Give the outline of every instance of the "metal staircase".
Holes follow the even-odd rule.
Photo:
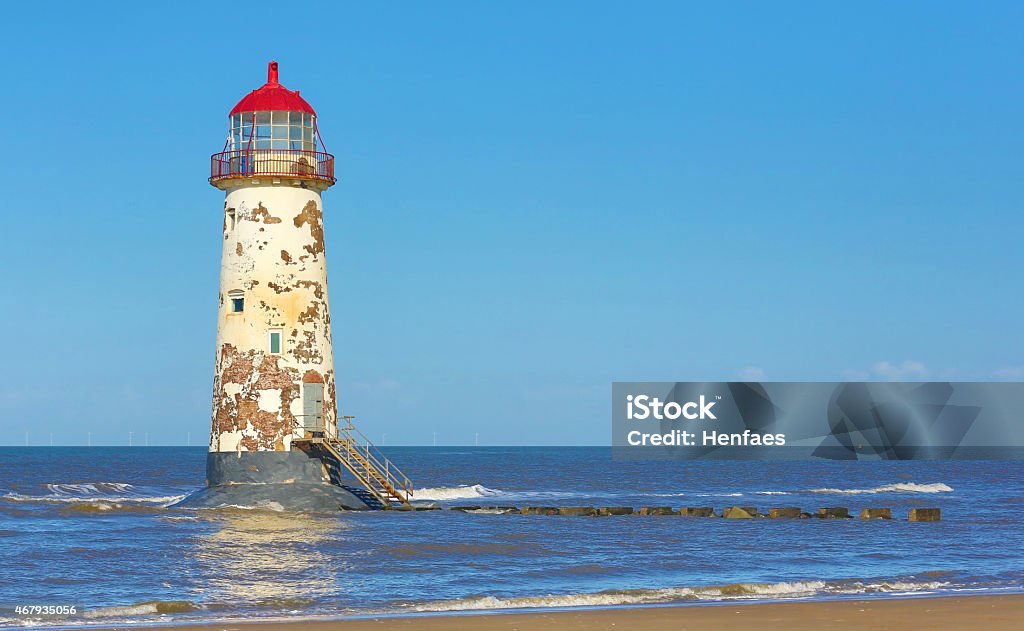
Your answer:
[[[343,416],[344,426],[339,426],[336,431],[317,418],[314,425],[302,424],[296,428],[297,436],[291,441],[300,448],[316,450],[352,475],[385,509],[409,506],[413,493],[413,483],[373,445],[352,423],[353,416]]]

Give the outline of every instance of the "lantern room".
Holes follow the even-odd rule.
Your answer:
[[[271,61],[268,66],[267,84],[243,97],[229,114],[228,136],[223,151],[211,157],[211,184],[222,189],[243,184],[237,180],[252,180],[252,184],[262,184],[269,176],[271,184],[302,184],[314,181],[319,189],[326,188],[335,182],[333,156],[325,152],[318,130],[316,113],[297,91],[289,90],[279,83],[277,62]]]
[[[228,143],[229,150],[239,150],[249,148],[260,150],[272,149],[281,150],[316,151],[314,124],[315,115],[306,112],[278,111],[245,112],[232,115],[230,121],[230,135]]]

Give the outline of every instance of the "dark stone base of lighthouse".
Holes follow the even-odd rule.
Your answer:
[[[234,507],[257,508],[300,512],[335,512],[341,510],[367,510],[374,507],[361,489],[351,488],[333,483],[328,479],[323,461],[300,450],[289,451],[239,452],[210,452],[207,459],[207,486],[193,493],[173,506],[177,508],[211,508]]]

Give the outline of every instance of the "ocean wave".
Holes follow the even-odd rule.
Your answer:
[[[87,609],[82,615],[86,618],[109,618],[113,617],[120,618],[127,616],[182,613],[197,611],[201,609],[197,604],[187,601],[148,601],[132,605],[100,607],[93,609]]]
[[[491,507],[489,508],[482,508],[465,510],[465,509],[460,511],[466,514],[491,514],[498,515],[507,513],[516,509],[509,507]]]
[[[954,489],[945,484],[941,483],[919,484],[921,483],[896,483],[867,489],[848,489],[828,488],[810,489],[806,492],[816,493],[857,494],[898,493],[933,493],[952,492]]]
[[[158,513],[163,512],[164,506],[138,502],[130,503],[113,502],[104,500],[96,500],[92,501],[74,502],[61,505],[59,512],[64,515],[91,514],[103,514],[115,512],[120,513]]]
[[[413,611],[430,612],[480,610],[555,608],[653,604],[677,602],[794,599],[804,599],[822,595],[850,595],[880,593],[903,594],[922,594],[948,586],[948,583],[893,580],[876,582],[848,581],[802,581],[761,584],[747,583],[716,586],[659,588],[655,589],[613,590],[593,593],[516,597],[479,596],[418,604],[410,607]]]
[[[238,510],[245,511],[261,511],[284,512],[284,506],[276,501],[268,500],[262,500],[250,505],[224,504],[214,507],[204,508],[201,510],[228,511]]]
[[[95,504],[98,510],[105,510],[104,505],[108,505],[112,509],[114,504],[153,504],[161,506],[167,506],[183,499],[187,494],[166,495],[162,494],[151,494],[128,483],[112,482],[91,482],[93,483],[53,484],[44,485],[50,493],[41,495],[34,495],[10,491],[4,494],[0,498],[15,502],[42,502],[46,503]]]
[[[149,503],[167,506],[185,498],[186,494],[170,496],[135,496],[113,497],[68,497],[53,495],[33,496],[10,492],[0,497],[7,500],[17,502],[73,503],[91,503],[95,504],[108,503]]]
[[[462,485],[453,487],[443,487],[416,489],[413,494],[414,500],[432,500],[437,501],[461,499],[468,499],[484,497],[492,497],[504,495],[504,492],[479,485]]]
[[[127,483],[109,482],[98,482],[94,483],[60,484],[47,484],[46,486],[53,494],[64,495],[104,494],[133,492],[135,488],[132,484]]]
[[[433,487],[414,490],[413,499],[417,501],[436,501],[463,500],[485,498],[501,498],[506,501],[527,501],[556,500],[570,498],[615,498],[623,494],[617,493],[571,490],[505,490],[489,488],[479,484],[442,487]]]
[[[528,501],[532,500],[570,498],[586,498],[590,499],[603,498],[612,499],[623,496],[638,496],[654,498],[680,498],[684,497],[705,498],[727,498],[742,497],[749,494],[758,495],[789,495],[793,493],[789,491],[714,492],[651,492],[647,493],[637,492],[614,493],[570,490],[552,491],[527,490],[513,491],[493,489],[478,484],[443,487],[435,487],[416,489],[413,495],[414,500],[433,501],[466,500],[482,498],[493,498],[500,497],[507,501],[518,500]]]

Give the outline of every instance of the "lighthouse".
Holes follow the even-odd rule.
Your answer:
[[[210,439],[205,488],[182,501],[183,506],[266,505],[292,511],[408,507],[412,483],[356,430],[350,417],[339,417],[326,267],[323,193],[336,183],[334,157],[325,150],[315,110],[302,96],[279,83],[278,63],[271,61],[266,84],[244,96],[230,112],[227,137],[222,151],[211,156],[210,184],[226,193],[220,225],[222,244]]]

